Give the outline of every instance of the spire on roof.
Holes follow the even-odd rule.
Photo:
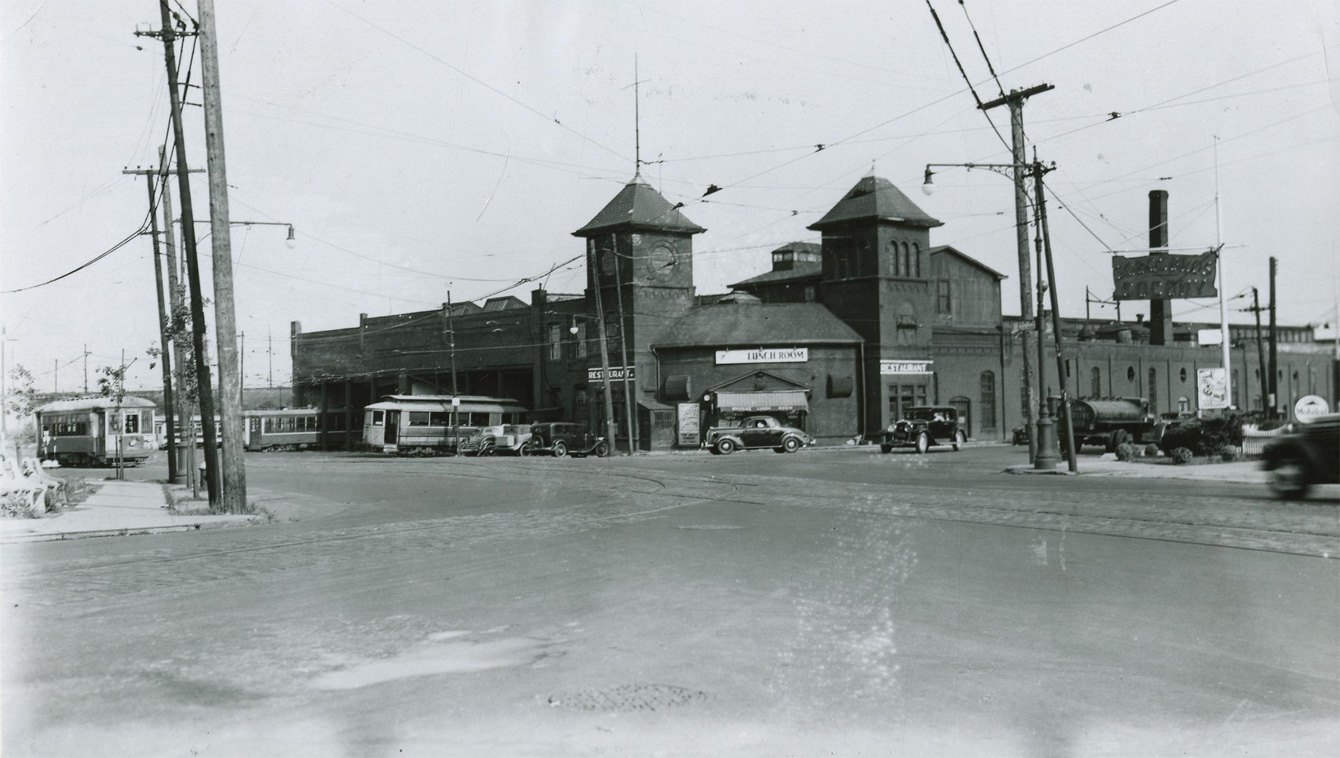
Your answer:
[[[812,230],[819,230],[839,224],[861,220],[879,220],[896,222],[912,226],[929,227],[941,226],[942,222],[928,215],[885,178],[872,175],[863,178],[820,220],[807,227]]]
[[[590,236],[596,233],[629,229],[642,229],[697,234],[706,230],[686,218],[680,210],[682,204],[672,204],[651,186],[636,176],[589,222],[574,232],[573,236]]]

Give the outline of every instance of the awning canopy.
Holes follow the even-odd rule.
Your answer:
[[[805,390],[770,390],[768,391],[725,391],[716,393],[717,408],[722,411],[769,412],[809,411]]]

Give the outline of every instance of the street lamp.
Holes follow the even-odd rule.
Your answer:
[[[290,249],[295,249],[297,246],[297,242],[295,236],[295,230],[293,225],[289,224],[287,238],[285,242],[286,246]]]

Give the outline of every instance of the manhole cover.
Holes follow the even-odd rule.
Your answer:
[[[583,711],[655,711],[706,699],[706,692],[671,685],[655,684],[629,684],[601,690],[586,690],[555,694],[549,697],[548,702],[551,706]]]

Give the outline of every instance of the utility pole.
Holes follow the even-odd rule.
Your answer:
[[[168,78],[169,98],[178,170],[177,174],[182,205],[182,230],[191,299],[194,355],[195,359],[208,491],[210,504],[220,503],[220,478],[212,384],[205,347],[205,322],[194,225],[194,216],[189,183],[179,87],[174,48],[176,36],[167,0],[160,0],[161,31],[143,33],[163,38]],[[216,324],[216,328],[222,329],[222,324]]]
[[[1262,331],[1258,289],[1252,286],[1253,305],[1252,310],[1255,316],[1255,331],[1259,371],[1261,375],[1260,389],[1263,413],[1271,414],[1270,390],[1270,382],[1265,375],[1268,368],[1266,363],[1262,337]]]
[[[161,357],[163,380],[165,432],[167,436],[168,472],[169,482],[175,483],[180,475],[176,452],[176,421],[173,417],[176,409],[172,377],[173,355],[169,345],[170,333],[162,270],[162,255],[160,251],[158,218],[157,213],[158,200],[154,179],[155,175],[163,177],[161,190],[167,191],[167,166],[165,156],[160,147],[160,167],[156,169],[123,169],[122,174],[139,175],[145,176],[149,200],[152,245],[160,334]],[[167,217],[166,223],[170,232],[171,219]],[[180,360],[179,352],[175,360]]]
[[[58,377],[59,365],[59,359],[53,359],[53,393],[59,393]]]
[[[186,476],[192,488],[192,497],[198,497],[198,473],[196,459],[194,409],[184,391],[187,375],[187,349],[176,335],[174,329],[173,347],[176,376],[176,406],[167,411],[176,416],[177,426],[184,427],[186,433],[180,435],[187,451]],[[188,173],[192,171],[179,165],[175,170],[169,168],[169,163],[164,146],[159,147],[161,177],[164,177],[161,186],[161,202],[163,213],[164,246],[166,257],[170,307],[174,320],[184,309],[179,281],[175,237],[173,230],[174,219],[171,182],[166,178],[171,174]]]
[[[636,410],[633,404],[634,390],[630,387],[632,368],[628,361],[626,327],[627,323],[624,315],[620,266],[617,250],[617,239],[613,239],[610,255],[614,256],[614,273],[617,305],[618,309],[621,362],[624,368],[623,386],[626,408],[626,427],[628,438],[628,454],[633,455],[636,444]]]
[[[237,348],[233,285],[230,221],[214,4],[214,0],[198,0],[203,104],[209,188],[215,319],[220,387],[219,411],[222,423],[223,443],[221,505],[230,513],[249,513],[243,452],[243,433],[240,364]]]
[[[597,264],[594,240],[588,240],[588,257],[587,264],[592,278],[597,315],[604,394],[605,422],[607,440],[612,449],[617,439],[610,385],[610,369],[608,355],[608,345],[601,292],[600,273]]]
[[[160,360],[162,367],[165,419],[165,432],[167,437],[168,471],[168,483],[175,483],[180,475],[177,464],[175,432],[175,421],[173,417],[174,402],[168,320],[165,308],[165,301],[161,255],[160,251],[153,176],[151,174],[146,176],[150,205],[151,232],[160,335]]]
[[[1277,259],[1272,255],[1269,260],[1269,290],[1270,294],[1269,313],[1269,376],[1268,381],[1270,405],[1269,417],[1273,419],[1277,418],[1279,402],[1277,381],[1278,377],[1277,345],[1278,341],[1277,329],[1276,288]]]
[[[452,437],[452,457],[459,455],[458,423],[458,415],[459,399],[455,353],[455,346],[452,297],[449,288],[447,300],[447,322],[450,351],[450,363],[452,382],[452,406],[451,415]]]
[[[1037,161],[1035,148],[1034,166],[1036,201],[1040,223],[1038,233],[1044,242],[1047,279],[1049,284],[1058,380],[1060,392],[1060,408],[1062,420],[1062,431],[1066,446],[1066,456],[1068,460],[1068,470],[1072,473],[1078,473],[1077,449],[1074,442],[1073,429],[1064,359],[1062,324],[1059,312],[1059,296],[1054,273],[1054,260],[1051,247],[1045,204],[1043,177],[1047,170]]]
[[[272,335],[271,328],[267,325],[267,359],[268,363],[267,370],[267,388],[273,388],[273,363],[272,340]]]
[[[1033,319],[1032,290],[1032,276],[1029,259],[1026,174],[1028,170],[1023,124],[1023,103],[1027,98],[1054,89],[1051,84],[1042,84],[1023,90],[1013,90],[1007,95],[980,105],[981,110],[988,111],[1001,105],[1009,106],[1011,120],[1013,177],[1015,185],[1015,214],[1017,253],[1020,275],[1021,320],[1026,324]],[[1029,331],[1021,333],[1022,343],[1022,386],[1026,401],[1022,410],[1025,424],[1029,431],[1029,460],[1034,462],[1037,452],[1037,435],[1032,423],[1032,409],[1036,404],[1039,393],[1034,385],[1030,354],[1031,348]]]
[[[245,334],[243,331],[239,336],[239,407],[245,411]]]
[[[83,388],[84,394],[88,394],[88,360],[89,352],[85,343],[83,349],[84,389]]]
[[[1225,379],[1225,395],[1229,400],[1230,408],[1233,404],[1233,385],[1234,381],[1231,368],[1231,355],[1230,332],[1227,316],[1226,276],[1224,262],[1219,194],[1218,158],[1217,147],[1219,139],[1216,135],[1214,139],[1215,177],[1216,249],[1219,284],[1219,300],[1221,343],[1221,358]]]

